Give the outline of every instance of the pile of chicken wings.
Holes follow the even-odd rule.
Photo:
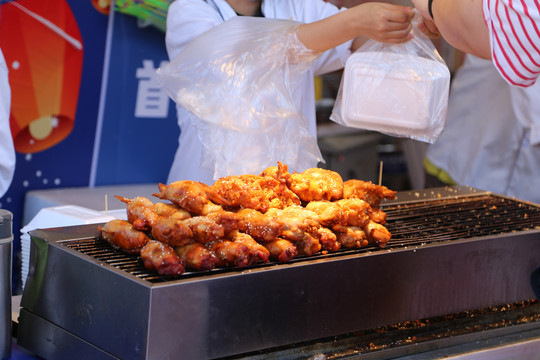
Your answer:
[[[297,256],[307,256],[319,253],[334,252],[342,248],[359,248],[375,244],[383,249],[392,236],[385,226],[386,214],[378,208],[382,199],[393,199],[396,192],[383,186],[355,179],[344,181],[338,173],[320,168],[310,168],[301,173],[289,173],[286,165],[278,162],[277,166],[268,168],[258,175],[227,176],[219,179],[211,185],[187,180],[177,181],[167,185],[159,184],[159,192],[152,195],[161,200],[156,203],[145,197],[128,198],[115,196],[126,204],[127,221],[117,219],[100,226],[101,237],[114,247],[130,253],[138,253],[146,268],[162,275],[177,276],[188,270],[209,270],[219,267],[243,267],[271,261],[287,262]]]

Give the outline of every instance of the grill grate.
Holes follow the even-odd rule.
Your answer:
[[[387,214],[387,222],[386,226],[392,234],[392,239],[387,246],[387,250],[410,246],[423,245],[429,243],[496,235],[536,229],[540,229],[540,207],[530,204],[494,195],[482,195],[440,200],[429,200],[418,202],[383,206],[384,210]],[[141,279],[156,283],[168,281],[178,278],[161,276],[149,271],[145,268],[137,255],[128,254],[113,248],[106,242],[98,238],[91,239],[72,240],[61,242],[65,246],[129,273]],[[374,246],[352,250],[344,250],[324,255],[319,254],[312,256],[295,258],[292,262],[310,260],[316,258],[341,256],[347,254],[383,251]],[[224,272],[243,271],[247,269],[227,268],[222,268],[203,272],[186,272],[180,278],[197,277]],[[278,263],[271,263],[256,265],[256,267],[273,266]]]
[[[388,247],[396,247],[406,245],[416,245],[429,242],[444,241],[496,235],[536,229],[540,229],[540,207],[495,195],[482,195],[469,197],[393,205],[384,208],[388,218],[387,227],[392,234],[392,239]]]

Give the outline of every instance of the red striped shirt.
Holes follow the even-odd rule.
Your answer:
[[[502,76],[512,85],[526,87],[533,85],[540,74],[540,0],[484,0],[483,8],[485,20],[490,33],[491,50],[493,62]]]

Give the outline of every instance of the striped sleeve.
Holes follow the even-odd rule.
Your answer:
[[[540,74],[540,0],[484,0],[483,7],[485,20],[489,30],[491,47],[492,60],[499,72],[508,83],[516,86],[527,87],[533,85]]]

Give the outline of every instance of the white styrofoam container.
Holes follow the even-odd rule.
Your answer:
[[[341,116],[347,126],[383,132],[394,135],[416,138],[422,138],[430,135],[438,121],[445,121],[450,78],[448,67],[443,63],[422,57],[408,56],[397,53],[372,51],[374,52],[358,52],[351,55],[347,61],[343,77],[342,101]]]
[[[37,229],[89,224],[98,223],[104,223],[114,219],[127,219],[126,209],[122,209],[105,211],[98,211],[74,205],[66,205],[62,206],[52,207],[41,209],[29,223],[21,229],[21,255],[22,259],[21,276],[23,289],[25,284],[29,269],[30,249],[30,244],[31,240],[28,232]]]

